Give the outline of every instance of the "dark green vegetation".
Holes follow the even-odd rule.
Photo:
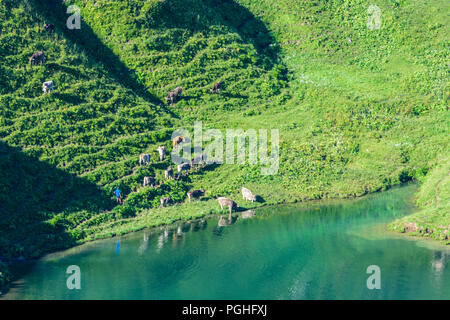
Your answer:
[[[366,25],[368,3],[364,1],[227,0],[75,1],[0,0],[0,182],[0,257],[33,257],[89,240],[219,211],[217,203],[212,200],[157,210],[160,197],[171,196],[177,204],[185,201],[185,192],[191,188],[206,189],[208,198],[226,194],[246,206],[239,198],[240,186],[245,185],[271,204],[301,200],[356,197],[413,179],[425,180],[428,171],[449,153],[448,72],[449,54],[448,1],[380,0],[377,4],[383,13],[381,30],[369,30]],[[280,130],[280,170],[276,176],[261,176],[259,166],[241,165],[215,166],[178,181],[165,183],[158,190],[141,187],[143,176],[154,175],[160,182],[170,161],[156,162],[156,148],[161,144],[171,149],[170,136],[175,127],[192,127],[194,120],[202,120],[205,128],[276,128]],[[80,7],[83,20],[81,30],[67,30],[66,6],[73,3]],[[163,102],[168,92],[178,86],[185,88],[183,99],[173,106],[165,106]],[[43,66],[29,67],[28,58],[40,49],[46,52],[49,61]],[[126,197],[124,205],[115,207],[112,191],[119,185]],[[138,167],[138,153],[153,152],[152,164],[146,167]],[[42,82],[53,80],[56,86],[54,94],[42,96]],[[210,95],[209,89],[218,80],[225,82],[222,95]],[[57,25],[55,35],[48,35],[43,32],[44,21]],[[441,205],[449,197],[448,190],[441,195]]]
[[[10,272],[8,271],[7,267],[4,263],[0,262],[0,288],[2,288],[8,285],[8,283],[12,280],[12,276]]]

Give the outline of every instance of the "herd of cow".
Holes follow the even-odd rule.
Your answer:
[[[167,105],[170,105],[178,101],[182,96],[183,88],[180,86],[178,86],[167,95],[166,100]],[[31,66],[40,65],[44,65],[47,59],[46,54],[42,51],[38,51],[31,56],[29,60]],[[43,83],[42,87],[44,94],[49,92],[53,92],[54,88],[54,84],[53,81],[47,81]],[[223,81],[217,81],[210,90],[210,93],[220,93],[223,86]]]
[[[202,167],[202,168],[208,164],[206,154],[202,154],[196,157],[195,157],[189,162],[180,164],[177,166],[178,174],[176,178],[179,179],[184,170],[188,174],[190,170],[195,168],[196,165]],[[228,198],[222,197],[218,197],[218,201],[221,209],[227,206],[231,215],[232,210],[238,207],[234,201]],[[206,190],[189,190],[187,196],[190,203],[192,199],[198,198],[197,199],[206,194]],[[256,196],[248,189],[242,186],[242,193],[243,199],[252,202],[256,201]],[[145,176],[143,180],[143,187],[160,187],[160,184],[156,186],[156,181],[155,177]],[[144,154],[140,154],[139,159],[139,165],[149,165],[152,154],[146,153]],[[173,179],[174,178],[172,165],[165,170],[165,180]],[[163,146],[159,146],[157,150],[159,154],[159,160],[162,161],[165,159],[166,148]],[[184,137],[178,136],[171,140],[174,148],[180,143],[185,141]],[[160,207],[170,204],[173,200],[169,197],[162,197],[160,200]]]
[[[193,158],[190,162],[179,164],[177,167],[178,174],[177,179],[179,179],[183,171],[187,173],[196,166],[200,165],[203,167],[207,165],[207,158],[205,153]],[[179,85],[166,96],[166,103],[169,105],[177,102],[182,96],[183,88]],[[31,66],[44,65],[47,59],[46,54],[42,51],[38,51],[31,56],[29,60]],[[221,209],[228,206],[230,214],[234,208],[237,208],[237,204],[233,200],[223,197],[219,197],[218,200]],[[191,190],[186,193],[190,203],[191,199],[198,198],[205,195],[205,190]],[[42,88],[44,95],[54,91],[54,82],[50,80],[42,83]],[[256,197],[250,190],[243,187],[242,190],[242,195],[245,200],[256,201]],[[153,177],[145,176],[143,182],[143,186],[159,187],[161,185],[155,186],[157,180]],[[150,165],[151,154],[140,154],[139,159],[139,165]],[[223,87],[223,81],[217,81],[209,91],[211,94],[215,93],[219,94]],[[53,34],[55,31],[55,25],[47,23],[44,26],[44,31],[48,34]],[[166,180],[174,178],[173,169],[170,165],[165,171],[165,178]],[[163,161],[165,157],[166,148],[161,146],[157,149],[160,161]],[[175,147],[182,142],[184,142],[184,137],[180,136],[173,138],[173,147]],[[162,207],[172,202],[171,197],[163,197],[160,201]]]

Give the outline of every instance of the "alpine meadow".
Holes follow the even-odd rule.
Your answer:
[[[7,267],[11,261],[37,259],[48,253],[70,248],[90,241],[109,238],[149,228],[230,212],[237,206],[247,209],[314,200],[353,199],[408,183],[417,183],[418,190],[415,196],[416,212],[386,224],[384,229],[420,238],[429,238],[444,246],[449,244],[450,210],[449,16],[450,2],[445,0],[422,1],[416,0],[267,0],[0,0],[0,289],[14,279]],[[279,166],[275,175],[261,175],[262,163],[212,163],[191,167],[189,172],[178,172],[171,159],[174,131],[182,127],[193,135],[195,122],[201,122],[204,130],[214,129],[226,135],[227,129],[279,131]],[[80,28],[68,28],[69,6],[79,7]],[[380,25],[371,27],[372,3],[380,10]],[[29,59],[42,51],[46,61]],[[150,154],[143,166],[138,156]],[[160,158],[158,147],[165,147],[165,157]],[[43,92],[43,82],[52,81],[47,91]],[[173,178],[167,178],[168,167],[173,167]],[[55,29],[44,29],[44,24],[51,24]],[[224,196],[231,202],[219,202]]]

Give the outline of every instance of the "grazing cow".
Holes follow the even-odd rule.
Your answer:
[[[50,34],[53,34],[55,31],[55,25],[48,23],[47,22],[44,26],[44,31]]]
[[[206,153],[202,153],[202,154],[198,156],[193,158],[190,162],[192,168],[195,166],[193,165],[197,165],[201,164],[203,168],[204,167],[206,163],[207,157]]]
[[[220,197],[217,199],[222,210],[223,208],[224,207],[228,207],[230,216],[233,208],[237,208],[239,206],[232,200],[224,197]]]
[[[163,161],[164,160],[166,148],[163,146],[159,146],[158,149],[157,148],[160,157],[160,161]]]
[[[192,191],[188,191],[187,194],[189,201],[190,203],[192,198],[198,198],[205,195],[205,190],[190,190]]]
[[[143,182],[143,187],[149,186],[154,187],[156,181],[154,177],[146,176],[145,175]]]
[[[178,174],[178,178],[180,178],[182,171],[186,171],[187,172],[189,171],[191,167],[190,163],[182,163],[184,164],[180,164],[177,166]]]
[[[46,59],[46,57],[43,51],[40,51],[35,53],[29,58],[30,64],[31,66],[39,64],[42,65],[45,63]]]
[[[242,187],[242,195],[244,200],[253,202],[256,201],[256,196],[248,189],[244,187]]]
[[[215,93],[219,94],[221,89],[222,89],[223,85],[223,82],[222,81],[218,81],[212,86],[214,87],[210,89],[210,94]]]
[[[140,154],[139,159],[139,165],[146,164],[144,165],[148,165],[150,163],[151,155],[149,154]]]
[[[53,81],[47,81],[43,83],[42,88],[42,89],[44,93],[45,94],[49,92],[53,92],[54,88],[54,84]]]
[[[170,197],[162,197],[160,200],[160,207],[164,207],[165,205],[170,203],[172,201]]]
[[[173,177],[173,169],[170,165],[165,171],[165,178],[166,180],[174,178]]]
[[[168,104],[172,104],[177,101],[179,97],[181,97],[183,89],[183,88],[179,86],[180,87],[175,88],[174,90],[170,92],[166,99],[166,103]]]
[[[172,143],[173,141],[173,148],[175,148],[179,143],[180,145],[180,143],[185,141],[185,138],[181,136],[176,136],[178,137],[173,138]]]

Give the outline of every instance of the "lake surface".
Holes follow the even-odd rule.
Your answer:
[[[232,226],[218,227],[218,219],[214,218],[176,225],[174,229],[141,232],[118,238],[95,242],[45,257],[29,267],[27,272],[3,298],[10,299],[450,299],[450,249],[430,242],[413,240],[386,232],[385,226],[388,222],[415,211],[411,200],[417,187],[410,185],[367,197],[359,200],[267,207],[256,210],[253,218],[238,218]],[[66,270],[69,265],[78,265],[81,271],[81,290],[68,290],[66,283],[67,277]],[[365,272],[370,265],[379,266],[381,273],[381,289],[368,290],[366,282],[371,275]]]

